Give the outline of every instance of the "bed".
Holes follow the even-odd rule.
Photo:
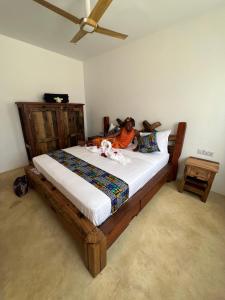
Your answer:
[[[111,202],[109,197],[104,193],[78,175],[75,174],[58,162],[46,154],[44,154],[33,158],[34,165],[39,172],[75,205],[94,225],[99,226],[111,215]],[[133,152],[132,149],[128,150],[121,149],[120,152],[126,157],[130,159],[130,161],[126,166],[115,161],[108,159],[90,151],[84,147],[76,146],[69,148],[63,150],[103,170],[104,170],[128,183],[129,189],[129,198],[131,197],[141,188],[160,170],[168,163],[169,158],[169,154],[157,152],[147,154],[143,154],[138,152]],[[80,189],[76,189],[78,185]],[[90,194],[92,195],[90,200]]]
[[[87,268],[94,278],[105,267],[107,250],[139,212],[166,181],[175,180],[177,174],[178,162],[181,152],[187,123],[181,122],[178,125],[176,134],[169,137],[170,144],[167,152],[163,153],[157,152],[146,154],[134,152],[130,149],[121,150],[124,156],[129,157],[130,163],[125,166],[89,151],[84,147],[78,146],[64,149],[65,152],[77,157],[124,180],[129,185],[129,198],[118,210],[112,213],[111,208],[111,203],[109,197],[101,191],[79,176],[75,174],[48,155],[44,154],[34,158],[33,163],[35,167],[29,166],[25,168],[30,184],[33,188],[40,192],[75,238],[81,240],[83,247],[84,261]]]

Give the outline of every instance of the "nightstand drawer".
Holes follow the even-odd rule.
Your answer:
[[[195,177],[201,180],[208,181],[211,175],[211,172],[207,170],[203,169],[193,166],[187,166],[187,175],[193,177]]]

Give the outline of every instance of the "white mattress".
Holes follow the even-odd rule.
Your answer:
[[[44,154],[33,158],[33,162],[38,171],[43,174],[46,178],[74,204],[92,223],[97,226],[103,223],[111,214],[111,199],[103,192],[78,175],[74,173],[46,154]],[[162,168],[168,163],[169,157],[168,153],[155,152],[149,154],[145,154],[129,150],[120,150],[125,156],[130,158],[131,162],[126,165],[125,166],[117,162],[101,156],[95,153],[89,151],[83,147],[76,146],[63,150],[96,166],[117,177],[125,181],[129,187],[129,198],[133,195]]]

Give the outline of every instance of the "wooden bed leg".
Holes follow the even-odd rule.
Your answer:
[[[89,233],[88,234],[84,242],[85,258],[85,264],[87,268],[93,277],[97,276],[106,265],[106,249],[107,251],[106,244],[106,240],[105,236],[100,229],[96,228],[94,230]]]
[[[177,177],[178,165],[172,165],[172,167],[169,173],[168,172],[167,182],[175,181]]]
[[[173,167],[172,176],[172,181],[175,181],[177,179],[178,165],[174,165]]]

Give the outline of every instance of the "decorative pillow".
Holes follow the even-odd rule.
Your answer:
[[[150,135],[152,132],[140,132],[140,136],[142,137]],[[153,133],[154,133],[158,132],[154,130]]]
[[[160,152],[168,153],[168,139],[171,132],[171,130],[167,130],[165,131],[158,131],[156,134],[157,142]]]
[[[144,153],[150,153],[158,151],[160,151],[158,145],[157,146],[156,132],[152,132],[147,135],[143,136],[139,136],[138,139],[138,151]]]

